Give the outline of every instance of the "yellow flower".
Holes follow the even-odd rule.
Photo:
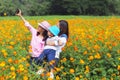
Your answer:
[[[88,73],[89,71],[89,66],[84,67],[86,68],[85,73]]]
[[[64,75],[66,75],[66,72],[63,72]]]
[[[59,72],[61,69],[59,68],[54,68],[57,69],[55,70]]]
[[[3,49],[2,48],[1,52],[4,53],[7,51]]]
[[[5,66],[5,62],[3,60],[0,64],[0,67],[4,67]]]
[[[68,59],[64,58],[60,61],[62,62],[66,62],[66,60]]]
[[[4,16],[8,15],[6,14],[8,13],[4,13]]]
[[[25,61],[27,59],[23,57],[22,60]]]
[[[22,67],[21,66],[20,71],[24,71],[24,67]]]
[[[80,64],[84,64],[85,63],[84,60],[80,60]]]
[[[86,51],[82,54],[86,55],[88,52]]]
[[[29,67],[30,65],[31,64],[27,63],[26,66]]]
[[[74,62],[74,58],[72,56],[70,59],[71,62]]]
[[[92,61],[94,58],[93,56],[89,56],[88,60]]]
[[[70,72],[71,74],[75,72],[74,69],[70,69]]]
[[[117,50],[117,53],[120,54],[120,50]]]
[[[49,77],[47,80],[53,80],[53,79]]]
[[[117,59],[120,60],[120,57]]]
[[[109,53],[105,54],[109,57],[107,58],[111,58],[111,54]]]
[[[118,65],[117,69],[120,70],[120,65]]]
[[[106,77],[104,77],[100,80],[106,80]]]
[[[8,53],[6,52],[4,52],[3,55],[5,57],[7,57]]]
[[[32,49],[29,49],[29,53],[32,53]]]
[[[75,80],[80,80],[79,77],[76,77]]]
[[[83,76],[81,75],[78,77],[83,78]]]
[[[56,80],[60,80],[60,78],[57,74],[56,79]]]
[[[100,59],[101,57],[99,53],[98,52],[95,56],[96,59]]]
[[[13,46],[15,43],[16,42],[10,42],[9,44]]]
[[[20,68],[24,67],[21,63],[18,67]]]
[[[28,76],[23,76],[23,80],[28,80]]]
[[[11,67],[10,68],[11,71],[15,71],[15,67],[13,66]]]
[[[14,78],[16,77],[16,73],[15,72],[11,72],[11,77]]]

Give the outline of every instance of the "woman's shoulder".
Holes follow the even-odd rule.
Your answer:
[[[63,37],[67,39],[69,37],[65,34],[62,34],[58,37]]]

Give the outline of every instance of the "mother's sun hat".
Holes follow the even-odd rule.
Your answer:
[[[53,27],[52,25],[49,29],[49,30],[53,35],[57,36],[59,34],[60,30],[55,24]]]
[[[51,26],[47,21],[43,21],[43,22],[37,24],[46,30],[48,31],[49,27]]]

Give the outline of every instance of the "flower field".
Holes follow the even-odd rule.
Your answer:
[[[32,25],[37,28],[37,23],[45,19],[53,25],[57,23],[60,19],[66,19],[69,23],[69,38],[67,43],[65,47],[64,47],[60,57],[60,61],[57,67],[56,66],[55,76],[55,80],[119,80],[120,78],[120,18],[118,17],[87,17],[69,16],[65,17],[67,16],[58,17],[54,16],[50,17],[46,17],[35,17],[29,18],[31,17],[25,17],[31,24]],[[30,33],[24,25],[24,23],[17,17],[7,18],[9,17],[3,17],[5,18],[0,18],[0,80],[52,80],[48,77],[50,74],[49,72],[38,75],[37,76],[36,71],[32,71],[29,67],[30,67],[29,61],[30,55],[28,54],[30,50],[30,46],[29,46],[31,38],[31,34]]]

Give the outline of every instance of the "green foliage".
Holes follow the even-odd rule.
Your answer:
[[[22,9],[22,10],[25,16],[26,15],[36,16],[43,15],[55,14],[62,15],[69,15],[67,14],[72,15],[70,14],[77,15],[119,15],[120,13],[120,1],[118,0],[1,0],[0,3],[0,14],[1,16],[5,15],[4,16],[8,15],[13,16],[15,15],[15,10],[18,8]]]

